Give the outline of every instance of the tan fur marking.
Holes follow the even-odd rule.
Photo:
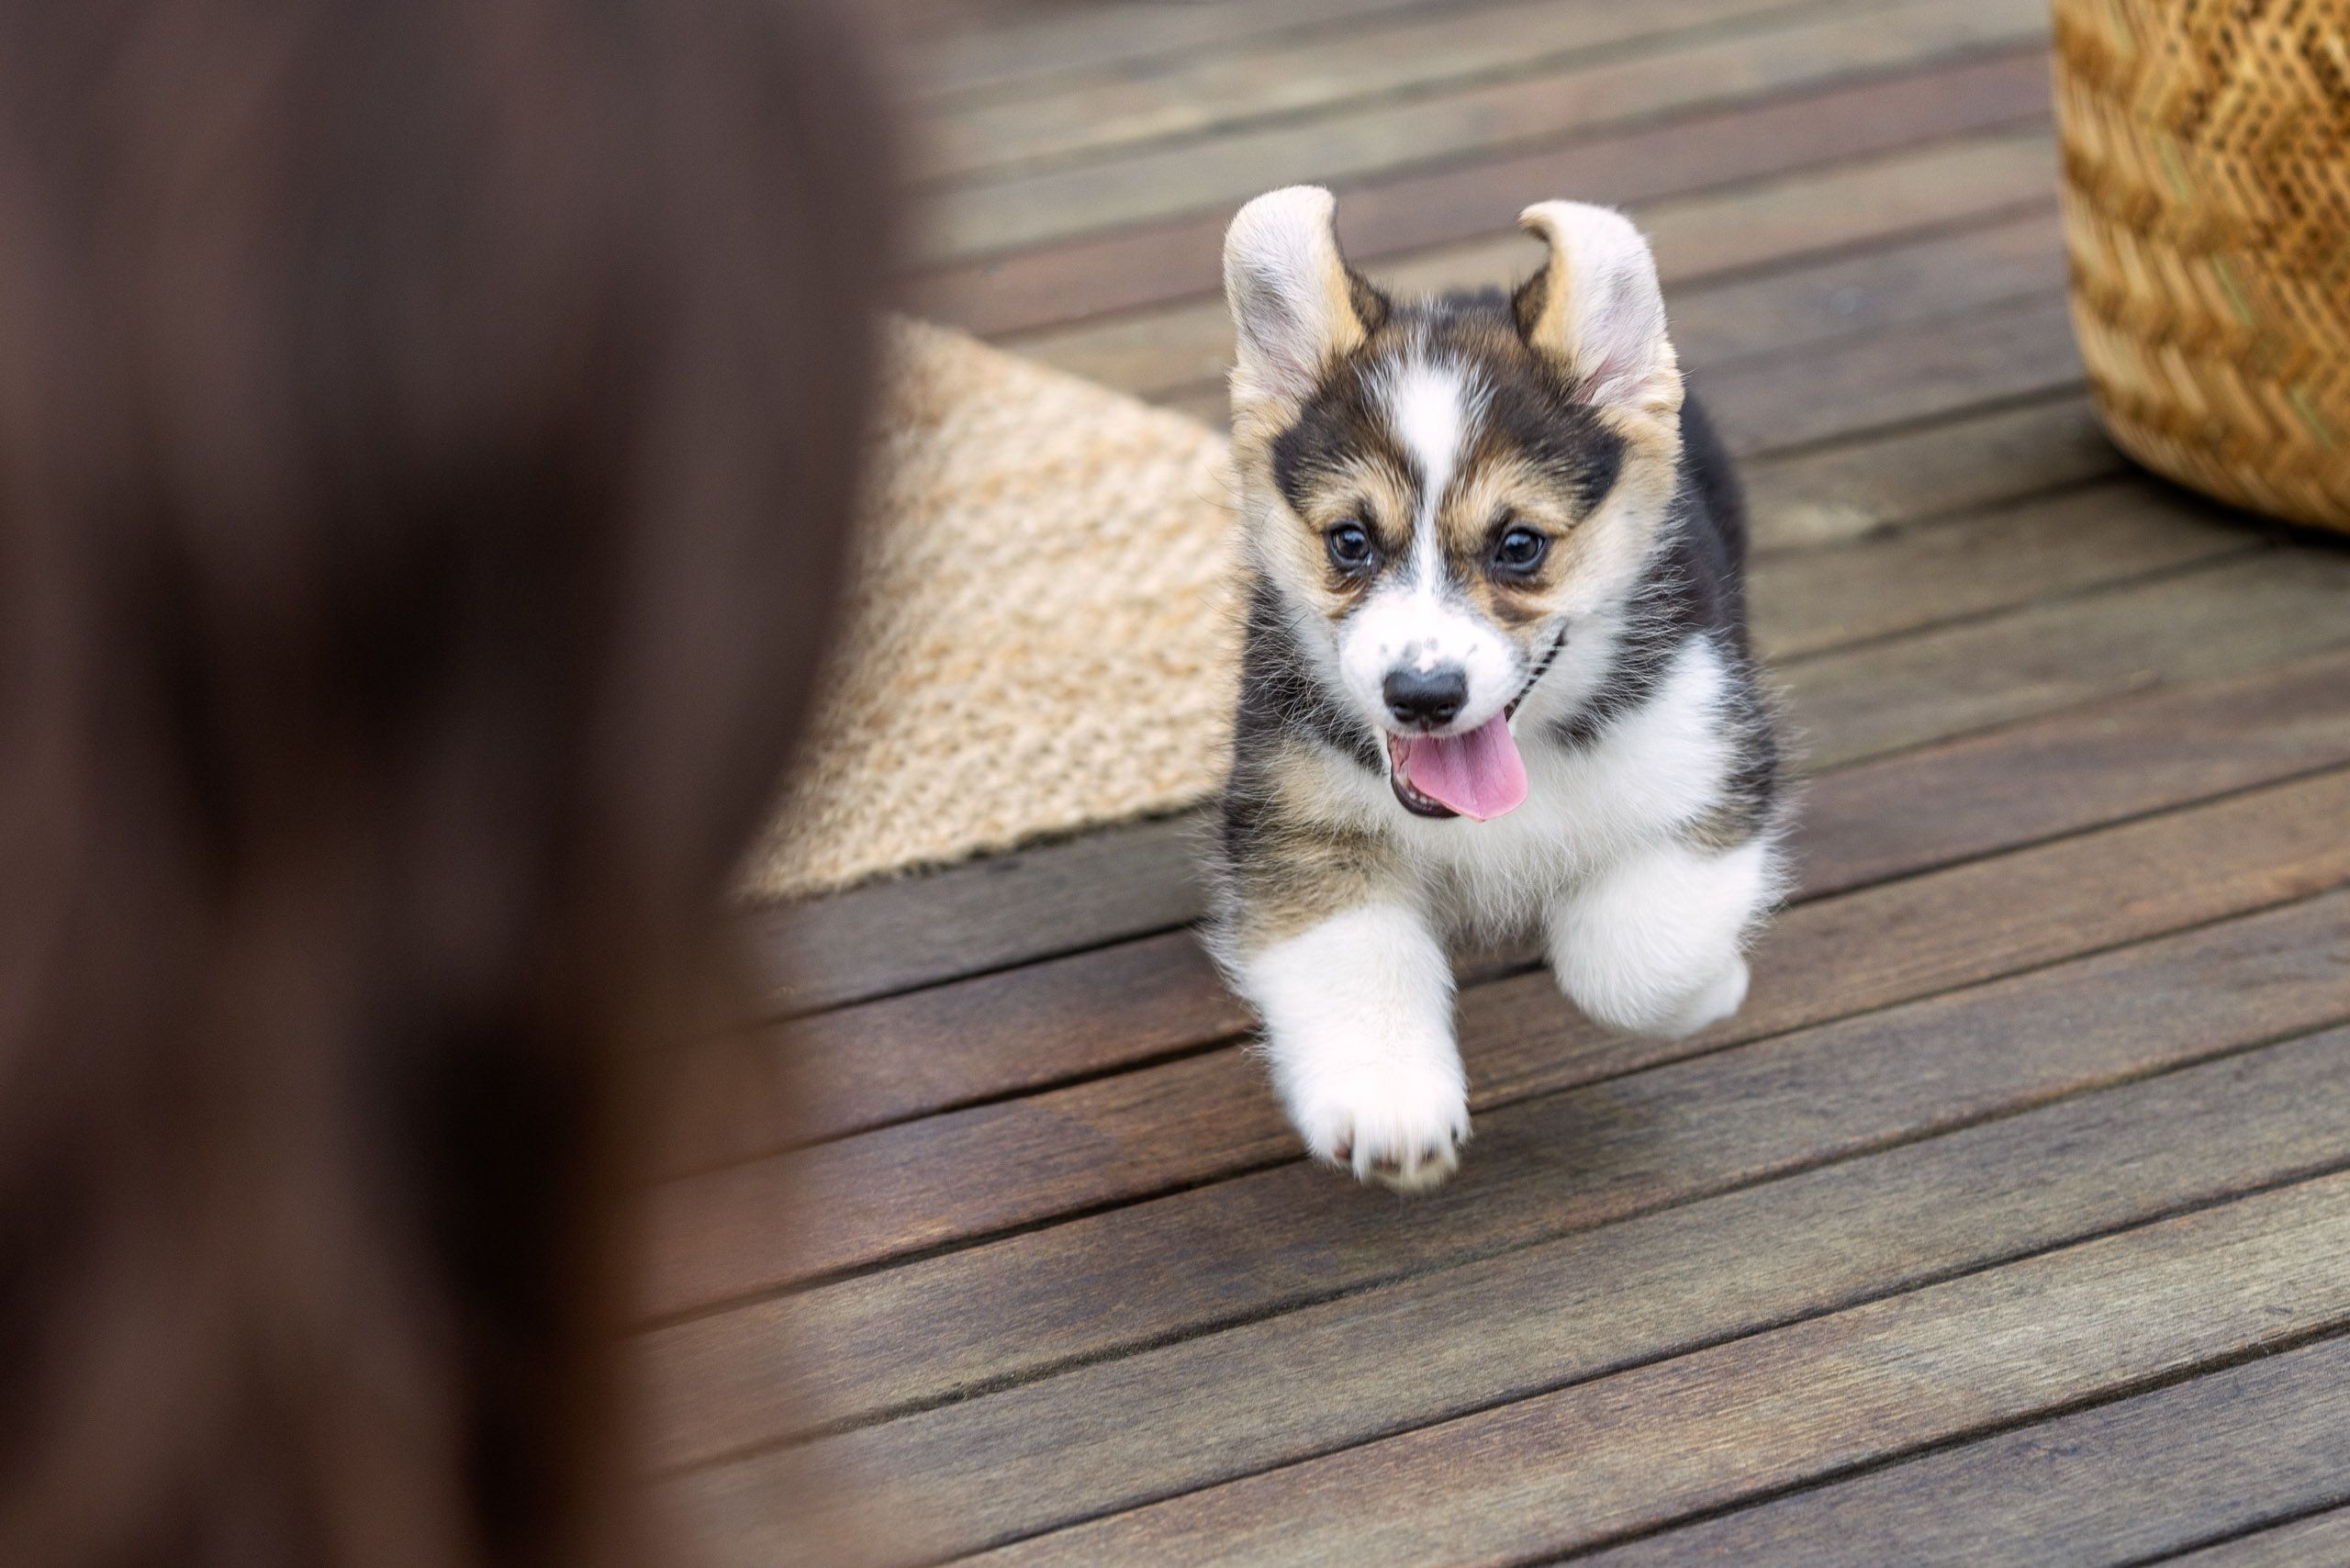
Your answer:
[[[1283,740],[1264,761],[1254,780],[1263,803],[1248,859],[1232,868],[1236,906],[1225,936],[1237,957],[1256,954],[1342,911],[1400,895],[1405,886],[1405,873],[1390,840],[1329,824],[1315,806],[1324,788],[1324,759],[1302,744]]]

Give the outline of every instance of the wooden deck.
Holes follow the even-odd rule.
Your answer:
[[[2350,1562],[2350,552],[2284,537],[2133,474],[2099,438],[2065,317],[2042,0],[984,0],[933,15],[921,56],[923,308],[1049,363],[1215,418],[1227,335],[1215,290],[1221,226],[1247,196],[1304,177],[1334,184],[1354,259],[1404,286],[1510,277],[1535,259],[1508,226],[1527,201],[1564,195],[1628,206],[1657,241],[1683,362],[1746,458],[1760,540],[1752,588],[1759,642],[1787,690],[1808,770],[1800,891],[1758,948],[1752,998],[1733,1023],[1676,1045],[1603,1037],[1524,962],[1479,969],[1460,1002],[1479,1131],[1460,1180],[1408,1203],[1303,1164],[1242,1045],[1248,1022],[1196,949],[1189,823],[1141,824],[758,920],[780,1030],[753,1043],[812,1063],[800,1125],[741,1084],[739,1039],[681,1052],[644,1337],[662,1484],[730,1563],[789,1562],[827,1511],[851,1498],[896,1559],[1038,1562],[2262,1563]]]

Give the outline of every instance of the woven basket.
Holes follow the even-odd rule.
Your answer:
[[[2074,318],[2098,409],[2116,442],[2149,467],[2221,499],[2298,521],[2350,531],[2350,0],[2055,0],[2056,95],[2063,140]]]

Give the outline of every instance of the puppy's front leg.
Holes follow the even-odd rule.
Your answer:
[[[1550,961],[1561,988],[1594,1021],[1619,1033],[1672,1039],[1685,1037],[1735,1013],[1744,1000],[1750,973],[1740,949],[1744,935],[1778,895],[1780,884],[1774,845],[1756,838],[1726,852],[1672,843],[1639,849],[1551,902],[1547,916]]]
[[[1453,1035],[1453,980],[1449,958],[1421,913],[1402,902],[1371,902],[1348,909],[1236,958],[1235,978],[1266,1025],[1265,1053],[1277,1092],[1313,1156],[1404,1192],[1433,1187],[1457,1168],[1460,1146],[1470,1133],[1465,1079]]]

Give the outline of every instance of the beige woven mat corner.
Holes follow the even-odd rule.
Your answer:
[[[1237,625],[1232,609],[1234,521],[1224,442],[1199,423],[930,326],[895,325],[848,630],[822,713],[781,817],[752,857],[749,891],[774,899],[837,889],[890,870],[937,865],[1069,831],[1181,808],[1211,794],[1225,771]]]

